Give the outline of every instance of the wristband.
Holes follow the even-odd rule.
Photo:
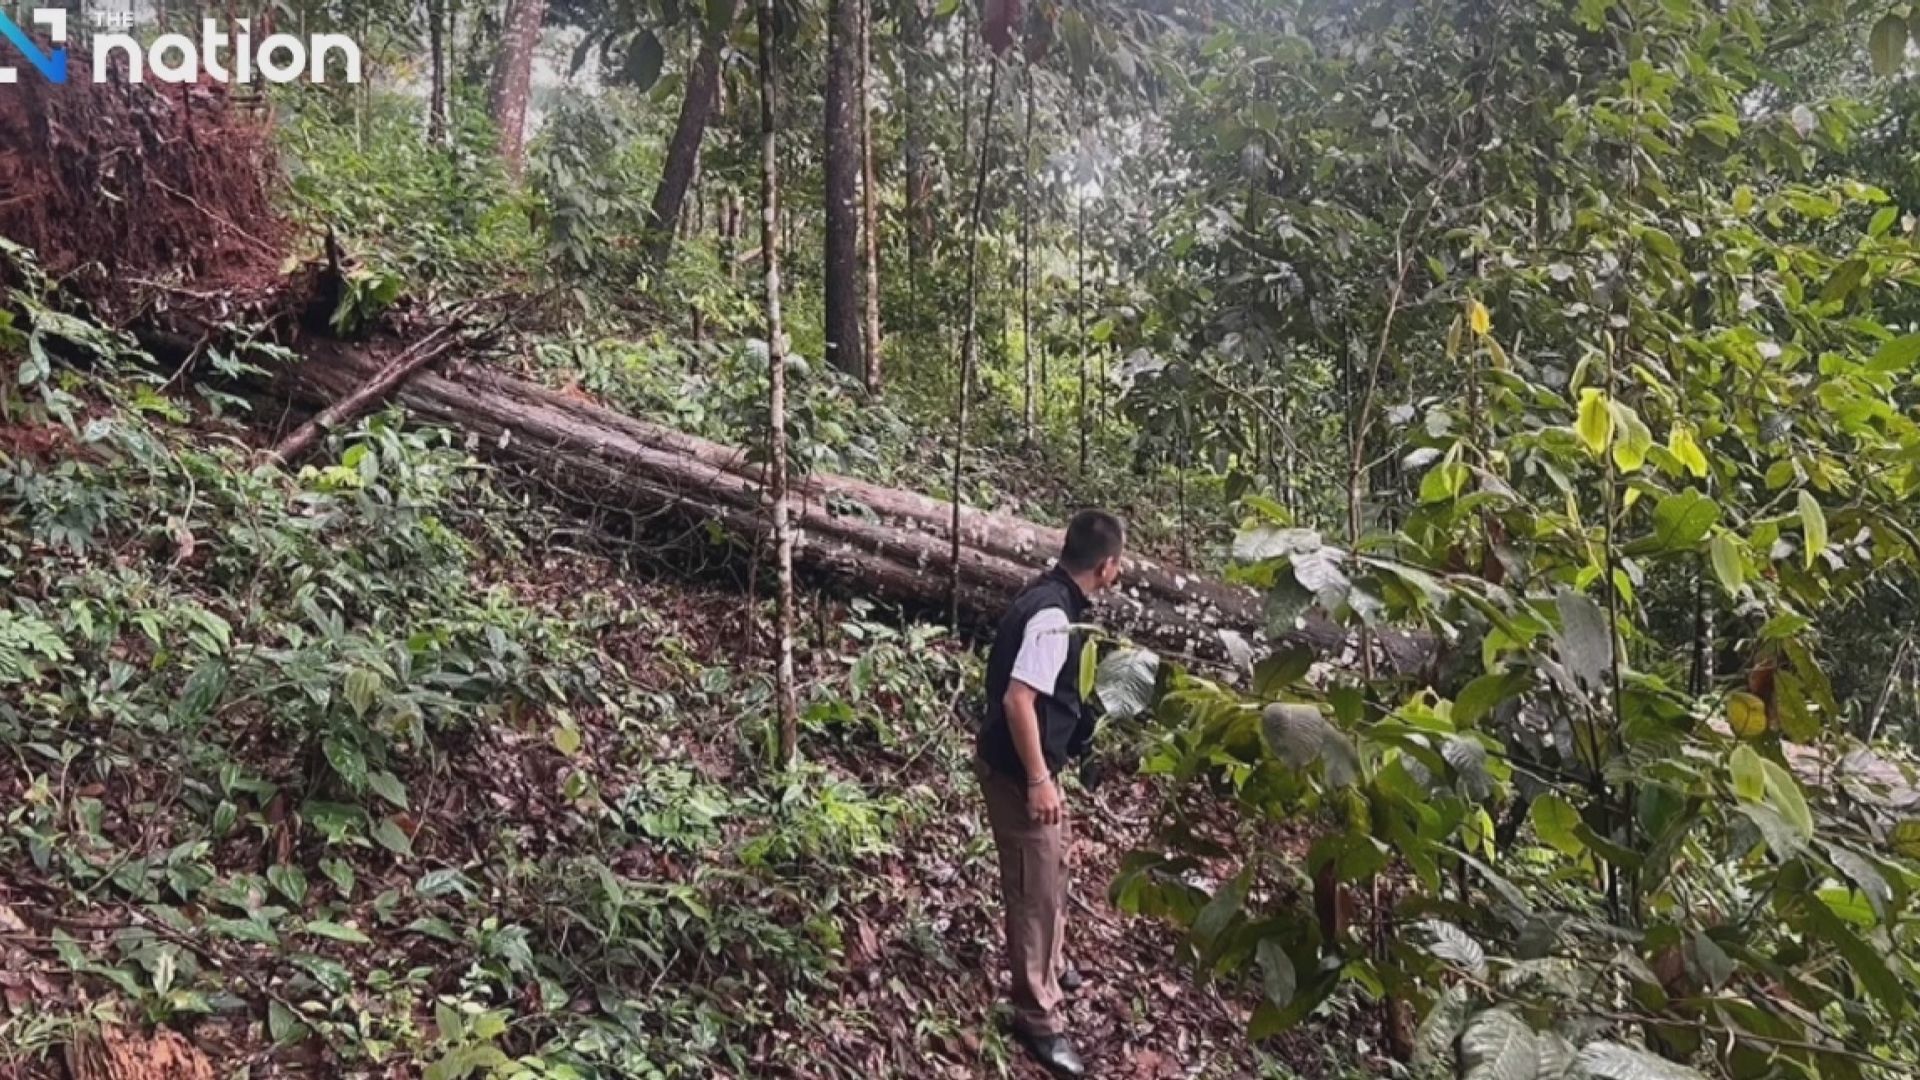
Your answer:
[[[1050,774],[1037,779],[1029,778],[1027,781],[1027,787],[1031,789],[1053,782]]]

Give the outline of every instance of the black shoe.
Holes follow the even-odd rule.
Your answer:
[[[1086,1068],[1069,1040],[1064,1035],[1033,1035],[1015,1030],[1016,1036],[1032,1057],[1053,1076],[1074,1078],[1086,1076]]]
[[[1073,994],[1080,990],[1085,984],[1085,979],[1077,969],[1071,968],[1065,968],[1058,979],[1058,985],[1062,992],[1068,994]]]

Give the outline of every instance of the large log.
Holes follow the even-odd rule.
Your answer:
[[[417,415],[470,432],[478,452],[521,467],[560,493],[585,503],[717,522],[751,545],[770,530],[759,463],[741,450],[611,411],[589,400],[517,379],[483,365],[463,363],[413,375],[394,395]],[[795,484],[798,565],[861,592],[909,604],[944,607],[947,599],[949,503],[923,495],[829,474],[814,474]],[[1131,558],[1125,585],[1099,605],[1102,623],[1157,647],[1191,655],[1220,655],[1223,630],[1260,642],[1265,622],[1256,593],[1149,560]],[[1048,563],[1061,544],[1062,532],[1024,520],[970,509],[962,511],[961,609],[977,626],[990,622],[1010,595]],[[349,396],[379,377],[385,362],[366,351],[331,341],[306,345],[307,361],[288,374],[290,392],[318,409]],[[1309,645],[1324,654],[1345,648],[1346,635],[1321,618],[1280,636]]]

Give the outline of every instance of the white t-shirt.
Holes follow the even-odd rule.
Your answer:
[[[1021,646],[1014,663],[1011,676],[1042,694],[1052,695],[1068,655],[1070,619],[1062,608],[1052,607],[1043,609],[1031,615],[1024,628]]]

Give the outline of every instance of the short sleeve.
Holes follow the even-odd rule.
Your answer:
[[[1043,694],[1052,694],[1069,651],[1070,623],[1066,612],[1059,608],[1046,608],[1031,615],[1024,629],[1022,643],[1011,673],[1012,677]]]

